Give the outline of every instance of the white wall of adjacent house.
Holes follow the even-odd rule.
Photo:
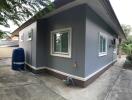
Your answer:
[[[14,49],[18,47],[18,40],[0,40],[0,58],[8,58],[12,57],[12,53]]]
[[[0,58],[11,58],[12,56],[13,49],[17,48],[15,47],[0,47]]]

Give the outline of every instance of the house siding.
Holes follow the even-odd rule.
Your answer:
[[[21,48],[22,46],[25,50],[26,58],[26,63],[27,63],[37,68],[42,67],[46,67],[70,74],[77,76],[83,77],[84,78],[95,72],[100,69],[104,66],[116,59],[117,55],[113,53],[114,49],[109,47],[111,40],[118,36],[116,35],[114,30],[113,30],[90,8],[85,4],[84,4],[69,9],[45,19],[40,19],[36,22],[23,29],[20,33],[24,33],[24,41],[19,43]],[[64,29],[66,28],[72,28],[71,51],[71,58],[68,58],[53,56],[50,54],[51,38],[51,31],[57,30],[60,29]],[[99,32],[106,34],[108,38],[107,39],[108,43],[107,48],[107,55],[100,57],[98,56],[99,52]],[[34,29],[32,40],[27,42],[27,38],[28,30],[32,28]],[[76,67],[74,66],[77,65]]]
[[[117,55],[118,54],[114,53],[113,54],[114,48],[110,48],[109,45],[111,44],[111,40],[112,40],[116,37],[118,36],[114,34],[116,33],[100,18],[92,9],[90,9],[87,5],[86,10],[86,32],[85,41],[86,39],[85,48],[85,77],[86,77],[100,69],[111,62],[116,59]],[[100,57],[99,54],[99,32],[101,32],[105,34],[106,36],[107,34],[107,55],[103,56]]]
[[[51,17],[47,19],[43,19],[38,21],[38,27],[37,47],[37,67],[46,66],[63,72],[74,75],[82,77],[84,77],[84,73],[85,63],[84,64],[85,58],[85,21],[85,5],[81,5],[62,12]],[[66,28],[72,28],[72,40],[71,38],[72,43],[71,58],[66,58],[54,56],[50,55],[50,38],[51,31],[53,31],[58,29],[62,29]],[[76,62],[77,66],[75,69],[74,65]]]
[[[19,32],[19,34],[23,33],[24,35],[24,39],[21,43],[19,40],[19,47],[20,47],[24,48],[25,52],[26,63],[27,63],[33,66],[36,66],[36,39],[37,35],[36,37],[37,30],[36,26],[37,28],[37,22],[35,22],[33,23]],[[27,39],[28,33],[31,29],[33,29],[32,40],[30,41],[27,40],[28,38]]]

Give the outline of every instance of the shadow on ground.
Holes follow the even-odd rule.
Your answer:
[[[132,63],[131,62],[126,60],[124,64],[123,63],[123,68],[128,70],[132,70]]]

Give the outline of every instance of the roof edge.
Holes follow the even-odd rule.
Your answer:
[[[118,34],[122,36],[123,39],[123,36],[126,40],[126,36],[121,26],[115,13],[113,9],[109,0],[100,0],[100,2],[104,7],[105,9],[106,7],[106,11],[110,14],[108,15],[112,18],[110,20],[114,22],[116,27],[119,29],[114,28],[114,29],[117,33]],[[77,5],[83,4],[89,1],[83,0],[85,1],[77,0],[68,0],[68,2],[64,2],[63,4],[58,4],[60,5],[55,7],[57,8],[53,11],[49,13],[48,13],[43,17],[41,18],[46,18],[58,13],[62,12],[63,11],[71,8]],[[36,19],[34,19],[33,17],[31,18],[23,24],[13,32],[12,31],[12,35],[17,35],[19,31],[20,31],[24,28],[36,21],[38,20]],[[66,1],[64,0],[57,0],[56,2],[57,4],[57,2],[60,3],[60,1]],[[117,31],[118,29],[118,33]]]
[[[120,31],[120,33],[117,34],[122,34],[125,39],[126,39],[126,36],[116,15],[115,11],[114,10],[109,0],[103,0],[103,2],[106,2],[108,6],[106,6],[108,10],[109,9],[109,12],[112,13],[110,15],[111,16],[113,21],[116,22],[117,25]],[[108,7],[109,6],[109,7]]]

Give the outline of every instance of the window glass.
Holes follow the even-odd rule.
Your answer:
[[[61,52],[61,34],[60,33],[56,33],[55,35],[54,33],[54,52]]]
[[[22,33],[20,34],[19,35],[19,41],[22,42],[24,41],[24,34]]]
[[[70,51],[71,47],[71,42],[70,38],[71,30],[69,29],[65,29],[67,30],[64,30],[52,32],[52,33],[51,37],[52,36],[51,40],[52,38],[51,44],[52,42],[52,55],[56,54],[61,55],[65,55],[70,56],[71,49]]]
[[[101,33],[99,36],[99,54],[100,56],[105,55],[106,55],[107,51],[107,43],[106,36],[103,36]]]
[[[68,52],[68,33],[66,32],[61,35],[61,40],[62,52]]]
[[[103,47],[103,51],[101,52],[106,52],[106,40],[107,39],[103,38],[103,45],[102,43]]]
[[[32,39],[33,29],[31,29],[28,33],[28,40],[31,40]]]
[[[103,48],[102,49],[103,45],[103,38],[104,37],[100,36],[100,52],[102,52]]]
[[[68,51],[68,32],[63,32],[65,33],[55,33],[54,36],[54,52],[62,52],[67,53]]]

